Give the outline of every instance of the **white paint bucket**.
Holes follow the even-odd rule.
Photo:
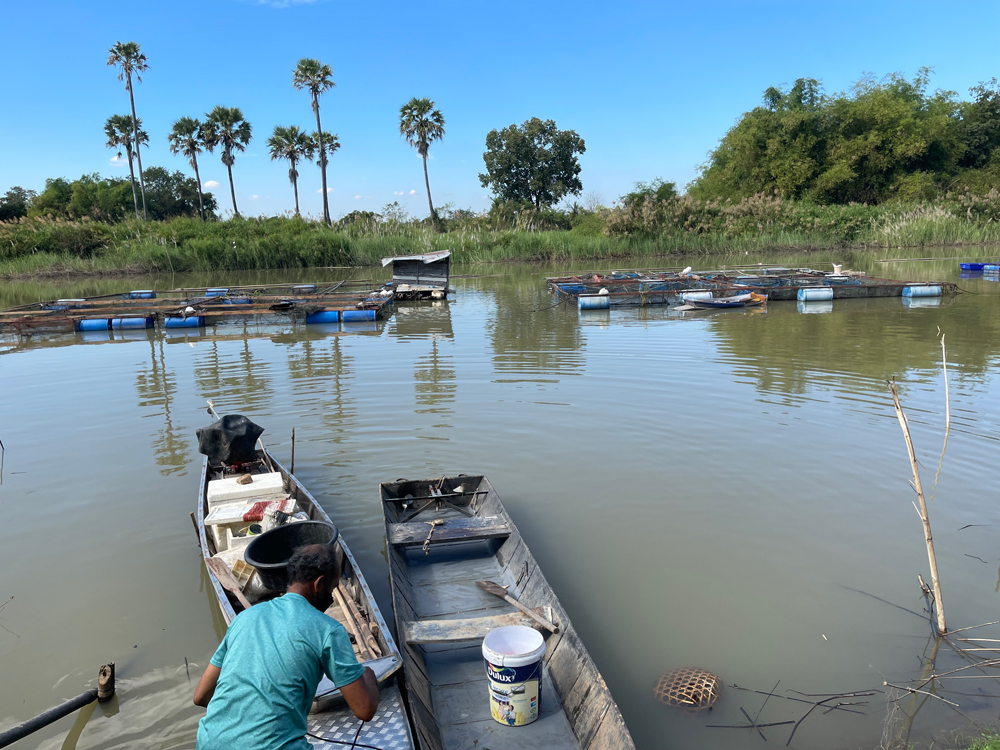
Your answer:
[[[542,658],[545,652],[545,645],[542,635],[532,628],[521,626],[507,626],[492,630],[483,640],[482,651],[486,664],[491,714],[496,721],[507,726],[524,726],[538,719],[542,682]]]

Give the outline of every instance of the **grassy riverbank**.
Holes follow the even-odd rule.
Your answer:
[[[471,263],[606,260],[677,255],[700,256],[783,250],[974,245],[1000,243],[1000,197],[947,199],[926,203],[867,206],[824,206],[760,196],[737,202],[701,201],[681,196],[665,201],[652,201],[590,212],[525,214],[503,223],[494,216],[464,216],[446,222],[447,232],[438,234],[422,223],[383,221],[373,216],[328,227],[317,222],[289,217],[234,219],[204,223],[194,218],[145,223],[133,221],[112,224],[85,220],[35,218],[0,224],[0,279],[68,275],[240,270],[377,265],[383,256],[450,249],[456,263]]]

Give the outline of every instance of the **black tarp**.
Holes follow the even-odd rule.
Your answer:
[[[242,415],[226,415],[210,426],[198,429],[196,432],[199,444],[199,452],[207,456],[211,462],[218,464],[248,463],[257,459],[255,445],[264,429]]]

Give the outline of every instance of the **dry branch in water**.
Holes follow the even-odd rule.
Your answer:
[[[943,600],[927,507],[919,473],[919,469],[908,426],[908,422],[900,404],[894,380],[887,383],[890,392],[892,397],[897,418],[902,429],[910,461],[913,480],[912,485],[917,495],[919,503],[919,512],[924,530],[937,616],[937,631],[939,636],[947,633]]]

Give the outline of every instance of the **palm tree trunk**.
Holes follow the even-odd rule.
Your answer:
[[[227,167],[231,191],[231,196],[233,205],[234,215],[238,217],[240,216],[237,207],[235,192],[232,175],[231,165],[227,163]]]
[[[323,210],[324,220],[328,225],[332,224],[329,210],[328,201],[326,163],[326,154],[322,138],[323,133],[320,120],[318,97],[314,92],[313,97],[313,108],[316,116],[317,126],[317,137],[320,159],[322,186]]]
[[[425,179],[425,185],[427,193],[431,221],[433,229],[437,232],[441,231],[437,216],[433,207],[429,185],[429,182],[427,166],[427,157],[423,155],[423,167]]]
[[[133,138],[135,145],[135,153],[138,165],[143,208],[143,219],[148,221],[143,172],[141,163],[140,146],[138,139],[138,130],[131,79],[131,73],[129,73],[127,78],[128,84],[127,88],[130,96],[130,100],[133,124]]]
[[[199,214],[202,221],[205,221],[205,218],[203,202],[202,187],[196,155],[192,155],[192,164],[196,173],[196,177],[199,201]]]
[[[296,163],[294,159],[291,159],[291,174],[293,175],[292,180],[295,202],[295,215],[300,217],[299,200],[297,185],[297,178]]]
[[[135,184],[135,180],[131,149],[126,147],[126,154],[129,164],[131,185],[135,210],[136,218],[139,219],[139,214],[138,201]]]

